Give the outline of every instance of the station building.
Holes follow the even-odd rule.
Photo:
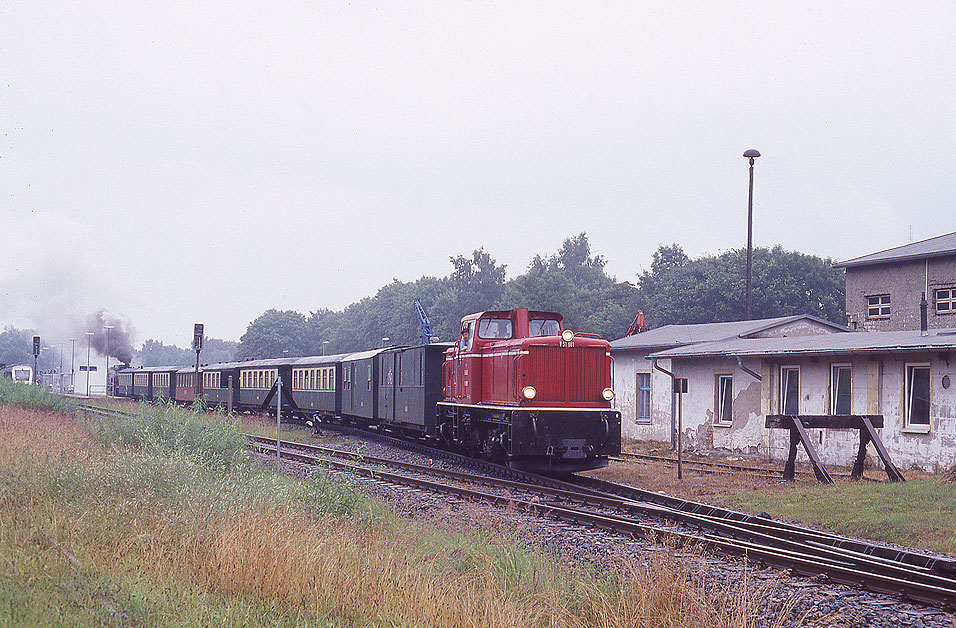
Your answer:
[[[840,263],[847,271],[847,313],[850,326],[845,327],[808,315],[758,320],[692,325],[669,325],[610,342],[615,365],[616,408],[622,412],[622,435],[639,440],[675,441],[679,415],[685,449],[736,453],[782,462],[788,457],[789,431],[766,428],[767,415],[881,415],[884,421],[879,435],[897,468],[946,469],[956,464],[956,316],[948,319],[951,294],[956,299],[956,233]],[[824,464],[851,465],[860,442],[857,430],[810,429],[810,436]],[[920,295],[927,292],[927,329],[920,327]],[[686,379],[687,393],[673,394],[673,378]],[[879,297],[879,310],[873,309],[871,297]]]

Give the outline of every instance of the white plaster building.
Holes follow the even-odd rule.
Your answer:
[[[688,392],[682,396],[683,440],[688,449],[746,452],[779,461],[786,460],[789,436],[786,431],[765,428],[767,414],[825,415],[883,415],[884,425],[878,432],[896,466],[903,470],[915,465],[928,470],[941,470],[956,464],[956,369],[956,329],[873,332],[844,332],[838,327],[811,317],[791,317],[797,320],[749,321],[766,326],[728,337],[681,344],[667,349],[636,348],[639,335],[611,343],[616,367],[615,379],[625,435],[656,440],[667,439],[670,425],[670,377],[656,371],[651,382],[650,423],[638,423],[635,385],[628,380],[640,381],[638,374],[652,369],[654,360],[677,377],[688,379]],[[851,464],[859,442],[856,430],[809,430],[824,464]],[[694,326],[699,337],[708,326],[710,336],[719,335],[720,325],[743,325],[743,323]],[[642,356],[646,365],[638,367]]]

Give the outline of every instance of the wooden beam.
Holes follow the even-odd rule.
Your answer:
[[[802,442],[810,460],[811,466],[817,479],[822,482],[828,484],[834,484],[833,480],[826,470],[816,451],[801,419],[796,416],[792,417],[794,427]],[[791,431],[791,439],[793,433]]]
[[[882,429],[884,421],[883,415],[766,415],[766,427],[772,429],[793,429],[794,425],[793,419],[798,417],[804,428],[815,429],[865,429],[864,420],[868,420],[873,427]]]
[[[897,482],[905,481],[905,479],[892,462],[889,455],[874,428],[875,426],[868,420],[864,418],[864,422],[865,430],[869,437],[872,441],[884,465],[887,474],[890,481]]]

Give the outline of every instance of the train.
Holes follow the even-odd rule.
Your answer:
[[[0,370],[3,376],[19,382],[33,383],[34,377],[33,367],[26,365],[14,365],[12,366],[0,366]]]
[[[600,468],[621,451],[621,414],[612,408],[613,361],[608,340],[565,329],[560,313],[518,309],[475,313],[462,318],[459,338],[455,342],[387,347],[351,353],[209,364],[196,367],[129,367],[118,370],[113,394],[134,399],[206,404],[241,411],[275,411],[280,395],[283,417],[312,424],[339,422],[381,429],[524,470],[560,474]]]

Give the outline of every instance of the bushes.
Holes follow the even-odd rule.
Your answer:
[[[73,400],[51,392],[44,387],[15,381],[0,376],[0,405],[5,405],[23,408],[31,408],[71,414],[76,412],[76,404]]]

